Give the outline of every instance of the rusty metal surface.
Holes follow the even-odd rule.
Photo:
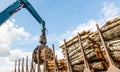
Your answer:
[[[55,54],[54,43],[52,46],[53,50],[53,54],[54,62],[55,72],[58,72],[58,64],[57,66]]]
[[[68,72],[73,72],[72,69],[71,65],[69,61],[69,58],[67,50],[66,41],[64,38],[64,43],[66,55],[67,61]]]
[[[15,61],[15,67],[14,72],[16,72],[17,61]]]
[[[110,55],[107,47],[105,43],[104,38],[99,28],[99,26],[100,25],[96,24],[97,29],[99,33],[99,35],[101,40],[106,53],[108,61],[109,61],[109,67],[107,71],[108,72],[120,72],[120,69],[116,67],[113,61],[113,60]]]
[[[24,57],[22,60],[22,72],[24,72]]]
[[[78,34],[78,38],[80,46],[81,46],[81,50],[84,62],[85,67],[84,72],[91,72],[90,69],[86,56],[84,50],[81,40],[81,37],[79,33]]]
[[[19,58],[18,67],[18,72],[20,72],[20,60]]]
[[[38,69],[37,67],[37,72],[41,72],[40,67],[39,56],[40,51],[38,47],[37,54],[37,65]]]
[[[28,55],[26,58],[26,72],[29,72],[28,65]]]

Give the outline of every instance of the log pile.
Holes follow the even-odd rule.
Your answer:
[[[67,67],[65,62],[64,64],[64,59],[60,59],[62,60],[57,60],[57,66],[59,70],[59,72],[67,72]],[[51,72],[55,72],[55,66],[54,61],[48,61],[47,63],[48,71]]]
[[[92,32],[88,31],[84,31],[80,33],[82,42],[85,52],[87,59],[89,63],[90,67],[97,71],[99,71],[106,70],[108,67],[109,66],[107,61],[108,61],[106,57],[105,51],[103,47],[99,36],[98,31]],[[102,32],[106,43],[109,50],[109,52],[112,57],[114,61],[116,66],[120,68],[120,17],[117,17],[113,19],[106,22],[106,24],[102,27],[101,28],[101,32]],[[80,47],[81,49],[78,39],[78,37],[76,36],[70,40],[66,42],[68,54],[70,63],[73,67],[73,69],[75,72],[79,71],[79,72],[84,70],[83,58]],[[59,47],[62,48],[62,52],[64,56],[65,60],[66,63],[65,46],[64,44]]]
[[[47,47],[41,49],[41,47],[40,49],[38,45],[33,52],[32,59],[33,57],[33,62],[37,63],[37,57],[38,53],[37,55],[38,51],[39,48],[39,63],[42,64],[43,64],[45,60],[44,61],[45,52],[45,48],[46,50],[46,60],[48,61],[52,61],[53,59],[53,54],[52,49],[51,49]]]

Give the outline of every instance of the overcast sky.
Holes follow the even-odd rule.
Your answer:
[[[47,45],[50,47],[53,45],[51,44],[55,44],[56,52],[56,54],[59,54],[58,58],[62,58],[61,51],[59,47],[60,44],[62,43],[63,39],[68,39],[74,36],[79,32],[83,30],[89,30],[93,31],[96,30],[95,25],[97,23],[101,26],[108,20],[115,17],[120,15],[120,0],[82,0],[58,0],[29,0],[30,2],[36,10],[46,23],[47,33],[47,41],[48,41]],[[14,61],[22,58],[27,56],[28,55],[30,60],[32,52],[37,45],[39,45],[39,39],[41,27],[38,22],[34,19],[26,9],[22,9],[11,17],[11,18],[0,27],[0,69],[1,67],[0,72],[10,72],[14,70]],[[3,10],[17,0],[0,0],[0,11],[2,11]]]

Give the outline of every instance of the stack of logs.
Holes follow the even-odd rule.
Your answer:
[[[41,46],[37,46],[33,52],[32,58],[33,62],[36,62],[34,63],[38,64],[38,58],[37,60],[38,56],[38,51],[39,51],[39,63],[40,65],[44,65],[44,72],[55,72],[56,68],[55,69],[55,64],[56,62],[56,66],[58,67],[59,72],[68,72],[66,71],[67,69],[66,63],[64,63],[64,59],[58,60],[56,58],[54,59],[55,56],[54,49],[52,51],[52,49],[47,47],[43,48],[44,49],[38,48]],[[55,59],[55,63],[54,61]],[[39,49],[39,50],[38,50],[38,49]]]
[[[57,60],[57,65],[59,72],[67,72],[67,67],[65,62],[64,64],[64,59],[59,59],[61,60]],[[55,66],[54,61],[48,61],[47,63],[48,71],[51,72],[55,72]]]
[[[46,57],[47,61],[52,61],[53,59],[53,54],[52,49],[51,49],[47,47],[43,48],[44,49],[38,48],[41,46],[37,46],[33,52],[32,59],[33,57],[33,62],[37,63],[37,54],[38,56],[37,52],[38,54],[38,49],[40,49],[39,52],[40,50],[39,55],[39,64],[44,64],[45,59],[45,55],[46,53]]]
[[[103,47],[99,36],[98,31],[94,32],[86,31],[84,31],[80,33],[83,46],[83,47],[85,51],[86,56],[89,63],[90,67],[96,71],[102,71],[107,70],[107,69],[109,65],[108,66],[108,61],[106,57],[105,51]],[[113,19],[108,21],[101,29],[101,33],[102,32],[106,43],[109,50],[109,52],[112,57],[114,61],[116,66],[119,68],[120,68],[120,17],[117,17]],[[81,52],[81,48],[79,43],[78,38],[76,35],[74,38],[66,42],[66,44],[61,45],[60,48],[62,48],[62,52],[65,58],[65,64],[67,61],[66,53],[65,49],[65,45],[66,45],[69,59],[69,61],[72,67],[73,71],[77,72],[77,71],[79,72],[84,70],[83,57]]]

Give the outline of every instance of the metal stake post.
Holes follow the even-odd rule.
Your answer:
[[[33,72],[33,61],[32,59],[31,65],[30,72]]]
[[[24,72],[24,57],[22,60],[22,72]]]
[[[79,45],[80,43],[81,51],[83,56],[84,62],[85,67],[84,72],[91,72],[90,69],[87,59],[85,55],[84,49],[82,43],[80,34],[78,32]]]
[[[120,72],[120,69],[116,67],[110,55],[106,45],[102,34],[100,29],[99,28],[98,24],[96,24],[97,29],[99,33],[100,38],[101,40],[106,53],[109,64],[110,65],[107,71],[108,72]]]
[[[73,72],[71,66],[69,62],[69,58],[67,50],[66,41],[64,38],[64,43],[66,54],[67,65],[68,67],[67,71],[69,72]]]
[[[33,67],[33,72],[37,71],[36,70],[36,64],[34,64]]]
[[[28,55],[26,58],[26,72],[30,72],[28,70]]]
[[[36,71],[41,72],[40,67],[40,62],[39,64],[40,60],[39,62],[39,56],[40,52],[39,47],[37,53],[37,58],[38,70]]]
[[[47,64],[46,55],[46,49],[45,47],[44,54],[44,72],[48,72],[47,68]]]
[[[15,68],[14,72],[16,72],[16,69],[17,61],[15,61]]]
[[[18,72],[20,72],[20,60],[19,58],[18,67]]]
[[[53,68],[55,68],[55,72],[58,72],[58,68],[55,55],[54,43],[52,46],[53,50],[53,54],[54,62],[55,67]]]

